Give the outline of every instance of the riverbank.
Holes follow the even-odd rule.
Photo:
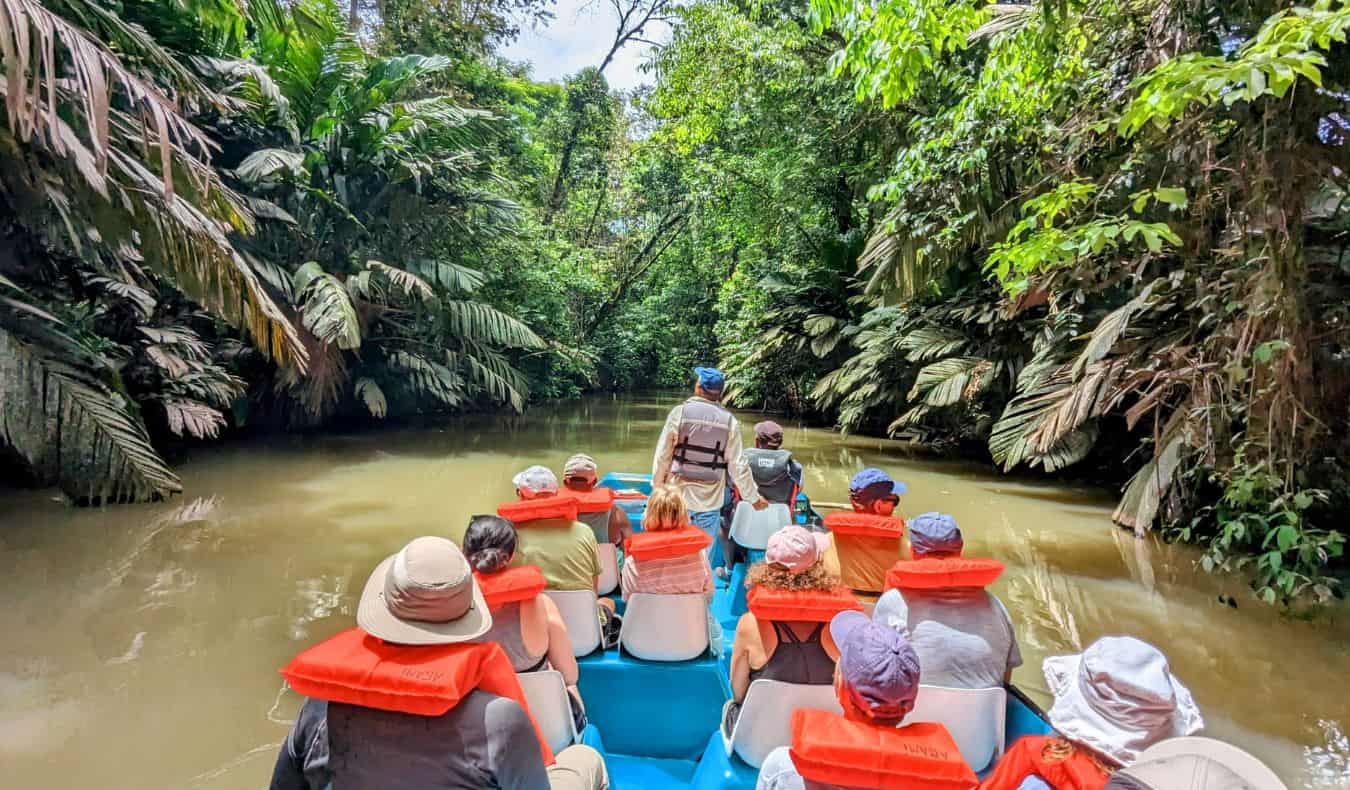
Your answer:
[[[425,429],[275,437],[229,443],[188,457],[181,466],[185,496],[170,503],[77,509],[64,506],[46,490],[0,495],[0,566],[13,570],[0,577],[0,627],[13,637],[0,646],[0,757],[16,785],[38,788],[97,784],[110,790],[170,787],[197,790],[257,790],[299,701],[283,688],[274,670],[302,647],[350,625],[360,585],[378,560],[417,534],[459,535],[469,517],[510,496],[509,475],[531,462],[557,466],[574,449],[593,452],[604,469],[645,469],[671,397],[592,398],[542,406],[522,416],[465,415]],[[1038,668],[1042,657],[1078,649],[1105,633],[1130,633],[1161,646],[1204,710],[1210,733],[1249,748],[1277,769],[1291,786],[1336,787],[1329,779],[1350,757],[1332,736],[1350,717],[1350,700],[1330,692],[1350,670],[1350,618],[1340,605],[1311,622],[1286,619],[1270,607],[1224,605],[1220,596],[1240,594],[1241,583],[1201,573],[1194,549],[1135,538],[1109,525],[1110,494],[1092,488],[1009,479],[972,464],[915,457],[899,442],[792,427],[786,440],[806,466],[806,490],[821,500],[842,499],[850,473],[863,464],[883,465],[910,486],[901,504],[908,515],[937,508],[954,514],[967,532],[970,553],[999,557],[1010,569],[994,588],[1013,613],[1025,662],[1013,679],[1041,702],[1048,697]]]

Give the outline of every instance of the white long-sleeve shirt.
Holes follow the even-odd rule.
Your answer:
[[[691,513],[720,510],[724,502],[727,471],[729,471],[742,499],[753,503],[760,498],[748,461],[744,456],[739,423],[733,415],[724,457],[728,464],[728,469],[719,472],[718,479],[710,482],[691,481],[674,478],[670,473],[684,403],[673,408],[668,415],[657,443],[652,466],[653,485],[658,485],[669,482],[680,486],[686,507]],[[696,396],[696,400],[711,402]]]

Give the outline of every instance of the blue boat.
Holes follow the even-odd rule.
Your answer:
[[[578,739],[600,750],[605,756],[613,788],[653,790],[753,790],[758,771],[725,742],[720,727],[723,706],[731,697],[729,677],[729,644],[720,658],[707,654],[684,661],[647,661],[621,650],[599,650],[579,659],[580,686],[590,724]],[[1042,711],[1015,688],[1008,687],[1004,704],[1004,747],[1023,735],[1048,734],[1051,730]],[[719,582],[711,607],[729,642],[738,618],[745,611],[744,580],[746,565],[738,563],[729,582]],[[619,491],[617,502],[639,526],[651,484],[650,475],[610,473],[599,484]],[[819,518],[804,495],[798,501],[794,516],[800,524],[819,524]]]

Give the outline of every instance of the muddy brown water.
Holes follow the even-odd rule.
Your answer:
[[[296,651],[352,624],[357,595],[374,564],[413,537],[433,533],[458,539],[468,518],[510,495],[510,474],[533,462],[558,467],[571,451],[591,451],[605,470],[649,471],[651,447],[674,396],[588,399],[539,407],[522,417],[485,416],[450,420],[441,428],[239,442],[202,450],[179,467],[186,493],[169,504],[71,509],[51,492],[8,492],[0,501],[0,787],[37,788],[254,790],[266,786],[276,751],[300,702],[275,672]],[[1014,616],[1025,662],[1014,681],[1042,703],[1048,698],[1039,665],[1044,656],[1078,650],[1103,634],[1130,634],[1159,645],[1203,709],[1208,734],[1235,742],[1269,762],[1293,788],[1350,786],[1350,611],[1342,605],[1310,621],[1290,619],[1250,600],[1239,581],[1214,578],[1196,569],[1196,551],[1134,538],[1110,525],[1111,497],[1102,491],[1009,479],[978,465],[940,462],[910,454],[902,444],[793,427],[786,441],[806,467],[806,491],[822,501],[844,500],[849,476],[864,464],[884,466],[910,487],[901,504],[907,515],[938,509],[955,514],[967,538],[967,553],[1003,558],[1010,570],[994,587]],[[1237,598],[1237,610],[1219,601],[1221,593]]]

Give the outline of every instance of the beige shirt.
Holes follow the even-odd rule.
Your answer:
[[[670,472],[675,445],[678,441],[678,431],[683,409],[683,403],[670,410],[654,453],[652,472],[654,486],[669,482],[680,486],[686,506],[691,513],[720,510],[724,502],[726,483],[726,472],[721,473],[718,480],[707,482],[685,481],[672,478]],[[744,455],[739,423],[733,415],[725,455],[732,478],[743,500],[753,503],[760,498],[748,460]]]

